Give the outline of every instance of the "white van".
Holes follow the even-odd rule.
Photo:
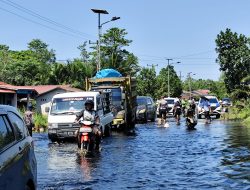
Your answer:
[[[75,137],[74,132],[79,128],[79,124],[75,124],[74,122],[76,118],[76,114],[80,112],[84,108],[84,104],[86,100],[94,100],[94,110],[96,110],[100,118],[100,128],[105,136],[109,135],[113,118],[113,114],[111,112],[109,108],[109,93],[92,92],[88,91],[86,92],[72,92],[59,94],[55,95],[52,99],[50,108],[46,108],[46,111],[49,112],[48,117],[48,135],[49,139],[53,142],[59,140],[67,138],[71,138]]]

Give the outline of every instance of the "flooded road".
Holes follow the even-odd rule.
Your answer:
[[[116,133],[111,137],[103,139],[102,146],[103,148],[101,153],[93,158],[83,158],[77,154],[77,147],[75,143],[54,144],[49,142],[46,133],[42,134],[34,134],[36,156],[38,165],[38,189],[44,190],[61,189],[65,190],[76,189],[193,189],[250,189],[250,128],[240,127],[234,124],[214,120],[211,125],[205,125],[203,120],[199,120],[196,130],[190,131],[186,130],[184,120],[178,127],[172,118],[170,121],[170,128],[157,127],[156,123],[140,124],[136,126],[136,136],[126,136]]]

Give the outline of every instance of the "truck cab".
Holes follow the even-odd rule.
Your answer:
[[[110,130],[113,118],[113,115],[110,110],[109,105],[109,93],[91,92],[68,92],[70,93],[56,94],[52,99],[50,108],[47,108],[48,114],[48,137],[52,142],[60,140],[74,138],[75,136],[75,131],[80,127],[79,124],[75,123],[74,122],[76,118],[76,114],[80,112],[80,111],[84,109],[84,104],[86,100],[94,100],[94,109],[98,114],[100,118],[100,128],[103,134],[107,136],[109,135]]]

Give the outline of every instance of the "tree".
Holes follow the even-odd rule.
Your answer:
[[[163,96],[167,96],[168,94],[168,67],[169,69],[169,74],[170,92],[170,96],[173,97],[179,97],[182,93],[182,86],[181,81],[178,76],[174,69],[175,68],[171,65],[167,65],[169,66],[166,68],[162,68],[158,76],[157,75],[157,80],[158,88],[156,91],[156,96],[159,97],[163,95]]]
[[[157,98],[155,93],[156,93],[157,86],[156,73],[156,72],[154,67],[150,68],[146,68],[144,67],[137,76],[137,94],[142,96],[142,95],[146,96],[150,96],[154,98]]]
[[[235,89],[239,89],[242,87],[241,80],[245,77],[247,76],[250,71],[250,59],[249,54],[250,56],[249,43],[249,39],[245,36],[242,34],[239,35],[235,32],[234,34],[230,29],[226,29],[226,31],[225,32],[221,31],[219,35],[217,35],[216,43],[217,47],[216,46],[216,51],[218,54],[217,62],[218,62],[220,66],[220,70],[224,72],[225,77],[224,80],[226,87],[227,91],[230,93],[234,91]]]
[[[34,56],[39,62],[46,63],[54,63],[56,59],[55,55],[55,51],[53,50],[54,49],[48,50],[48,45],[40,40],[41,39],[34,39],[29,43],[28,44],[28,48],[33,54],[34,52]]]
[[[101,39],[103,46],[101,46],[101,67],[104,68],[112,68],[117,70],[123,75],[135,75],[139,70],[138,60],[136,56],[125,49],[123,48],[130,45],[129,44],[133,41],[124,38],[127,34],[128,33],[124,30],[126,29],[112,28],[106,32],[101,38]]]

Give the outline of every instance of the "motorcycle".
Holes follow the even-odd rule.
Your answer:
[[[80,126],[78,133],[77,139],[78,147],[82,153],[86,154],[91,153],[95,150],[96,146],[96,135],[94,133],[92,128],[93,126],[92,122],[88,121],[81,121],[79,122]]]
[[[194,130],[196,125],[197,125],[197,121],[194,114],[194,110],[191,108],[190,107],[187,111],[186,123],[187,129],[192,130]]]

